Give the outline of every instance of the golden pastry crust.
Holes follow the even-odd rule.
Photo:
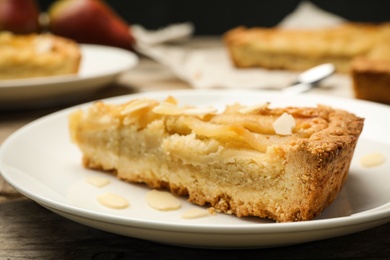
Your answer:
[[[390,59],[390,48],[388,44],[390,36],[390,24],[387,23],[379,25],[354,23],[348,23],[336,27],[321,29],[314,29],[298,30],[274,28],[249,28],[241,27],[235,28],[227,32],[224,36],[224,40],[233,63],[238,67],[260,67],[272,69],[304,70],[323,63],[333,63],[336,67],[336,71],[344,73],[348,73],[350,68],[350,63],[353,58],[360,56],[364,56],[373,59],[382,58],[386,58]]]
[[[161,103],[155,100],[143,99],[134,100],[122,105],[111,105],[98,102],[85,111],[80,110],[70,114],[69,125],[72,139],[79,147],[83,154],[83,162],[86,167],[112,172],[120,179],[131,182],[144,183],[153,188],[167,189],[176,194],[187,196],[189,201],[201,205],[208,205],[217,211],[240,216],[254,216],[273,219],[279,222],[310,220],[317,216],[335,199],[346,180],[354,150],[363,126],[363,119],[344,111],[322,106],[307,108],[292,107],[271,109],[266,105],[255,107],[247,107],[237,104],[229,105],[223,113],[216,113],[211,109],[179,107],[172,97]],[[277,135],[273,123],[284,113],[291,114],[296,122],[291,135]]]
[[[81,53],[79,45],[74,41],[60,37],[48,34],[16,35],[6,32],[0,33],[0,79],[15,79],[39,77],[53,76],[75,74],[78,72],[81,60]]]
[[[356,98],[361,99],[377,102],[388,104],[390,104],[390,60],[372,60],[365,58],[358,58],[353,61],[351,65],[351,74],[353,90]]]

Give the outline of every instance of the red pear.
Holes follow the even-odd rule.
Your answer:
[[[49,29],[52,33],[75,40],[80,43],[86,43],[112,46],[132,50],[135,41],[131,34],[128,23],[123,19],[106,3],[100,0],[58,0],[51,5],[48,12],[50,21],[49,25]]]
[[[38,5],[35,0],[0,0],[0,31],[8,31],[12,32],[16,34],[23,34],[36,33],[40,31],[39,16],[40,10]]]

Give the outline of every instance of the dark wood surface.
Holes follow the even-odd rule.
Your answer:
[[[53,213],[30,200],[24,198],[0,204],[0,259],[143,259],[192,259],[196,258],[205,259],[236,259],[240,258],[247,259],[390,259],[390,223],[368,230],[346,236],[286,247],[244,250],[217,250],[176,247],[117,235],[90,228],[66,219]]]

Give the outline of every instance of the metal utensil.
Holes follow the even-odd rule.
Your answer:
[[[293,95],[294,94],[304,93],[317,86],[319,82],[333,74],[335,71],[335,65],[328,63],[316,66],[304,72],[299,75],[296,82],[291,85],[286,87],[281,90],[282,93],[289,94]]]

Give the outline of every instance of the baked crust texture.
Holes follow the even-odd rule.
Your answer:
[[[388,43],[390,38],[390,23],[377,24],[355,23],[346,23],[341,25],[329,28],[317,29],[294,29],[266,28],[256,27],[252,28],[240,27],[235,28],[225,33],[224,40],[231,59],[235,66],[243,68],[248,67],[261,67],[271,69],[305,70],[323,63],[333,63],[338,72],[349,73],[351,61],[357,57],[364,57],[376,60],[386,59],[390,60],[390,47]]]
[[[75,74],[78,72],[82,56],[79,45],[75,42],[71,40],[50,34],[41,34],[17,35],[7,32],[2,32],[0,35],[0,80],[29,78]]]
[[[170,97],[162,102],[146,99],[137,99],[121,105],[113,105],[97,102],[86,110],[78,110],[69,116],[70,135],[82,152],[84,167],[111,172],[124,181],[135,183],[145,183],[151,188],[166,189],[177,195],[188,196],[188,200],[193,203],[210,207],[217,211],[242,217],[247,216],[256,216],[282,222],[310,220],[317,216],[334,200],[345,183],[356,144],[363,127],[363,119],[345,111],[330,108],[330,106],[270,108],[267,104],[255,107],[248,107],[238,104],[228,105],[223,113],[216,113],[211,109],[202,109],[195,107],[180,107],[174,98]],[[272,123],[284,113],[292,115],[296,123],[290,135],[277,135]]]
[[[362,99],[386,104],[390,104],[390,60],[372,60],[364,58],[358,58],[353,61],[351,65],[351,76],[353,89],[355,97],[359,99]]]

